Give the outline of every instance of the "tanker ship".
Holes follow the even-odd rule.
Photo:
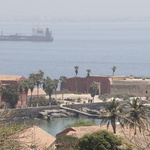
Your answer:
[[[1,32],[0,39],[0,41],[45,41],[50,42],[48,41],[53,41],[52,33],[50,32],[48,28],[47,27],[45,32],[43,29],[39,28],[33,28],[32,31],[32,35],[28,35],[22,34],[17,33],[13,35],[3,35],[3,32]]]

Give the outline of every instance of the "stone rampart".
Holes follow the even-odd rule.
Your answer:
[[[126,81],[113,81],[111,85],[111,94],[127,94],[131,95],[140,96],[147,97],[149,95],[150,91],[150,86],[149,82],[142,80],[136,80],[138,81],[132,80],[134,81],[130,80],[131,81],[124,80]]]

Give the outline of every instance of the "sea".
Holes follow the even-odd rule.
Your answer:
[[[44,29],[48,27],[52,32],[54,39],[52,42],[40,42],[18,41],[0,41],[0,74],[5,75],[19,75],[23,76],[28,77],[30,73],[35,73],[41,70],[45,72],[45,77],[48,76],[53,79],[59,79],[60,76],[72,77],[75,76],[74,66],[79,66],[78,76],[85,77],[87,73],[86,70],[89,69],[92,71],[91,75],[112,75],[112,67],[116,66],[117,68],[114,75],[121,76],[123,75],[128,76],[132,75],[135,76],[150,76],[150,22],[143,21],[102,21],[96,22],[92,21],[86,22],[63,22],[59,21],[55,22],[41,22],[37,24],[33,24],[33,22],[22,22],[24,21],[18,22],[6,22],[2,21],[4,22],[0,22],[0,29],[1,33],[6,34],[16,34],[16,33],[28,35],[32,35],[32,28],[38,26]]]

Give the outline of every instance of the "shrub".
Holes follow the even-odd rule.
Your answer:
[[[0,105],[0,109],[3,109],[4,105],[3,103],[1,104]]]
[[[20,131],[28,127],[26,126],[28,125],[18,125],[13,124],[9,125],[1,125],[0,128],[0,150],[17,150],[22,149],[22,147],[19,142],[15,141],[16,140],[12,138],[14,134],[15,134]]]
[[[104,130],[105,131],[99,131],[92,134],[86,135],[78,141],[77,146],[79,150],[117,150],[119,149],[118,146],[122,145],[122,140],[118,137],[112,133],[109,132]]]
[[[77,121],[71,124],[69,124],[65,127],[67,128],[74,127],[87,126],[94,126],[95,125],[92,121],[78,120]]]
[[[77,138],[72,136],[62,135],[63,136],[59,136],[56,140],[57,145],[58,145],[57,149],[62,150],[73,150],[74,149],[75,150],[75,146],[77,142],[78,139]]]
[[[46,98],[42,96],[40,97],[33,97],[32,99],[32,103],[33,107],[36,107],[38,102],[38,106],[49,106],[49,100]],[[54,99],[53,98],[50,102],[51,105],[57,105],[60,103],[58,102]]]
[[[80,96],[77,100],[78,103],[81,103],[81,99]]]

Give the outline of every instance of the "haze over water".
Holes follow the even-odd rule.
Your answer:
[[[45,76],[49,76],[52,78],[58,78],[62,75],[69,77],[75,76],[74,70],[74,66],[79,66],[79,76],[86,76],[86,70],[91,69],[93,75],[112,75],[112,71],[111,69],[114,64],[117,68],[115,74],[119,75],[150,76],[150,22],[135,22],[66,22],[62,23],[58,22],[54,22],[48,23],[49,22],[39,23],[41,28],[45,28],[48,27],[53,32],[54,42],[33,42],[11,41],[0,41],[0,74],[15,75],[22,75],[26,77],[31,73],[36,72],[40,69],[45,72]],[[3,34],[12,34],[19,33],[32,34],[33,23],[27,22],[0,22],[0,30],[3,31]]]

